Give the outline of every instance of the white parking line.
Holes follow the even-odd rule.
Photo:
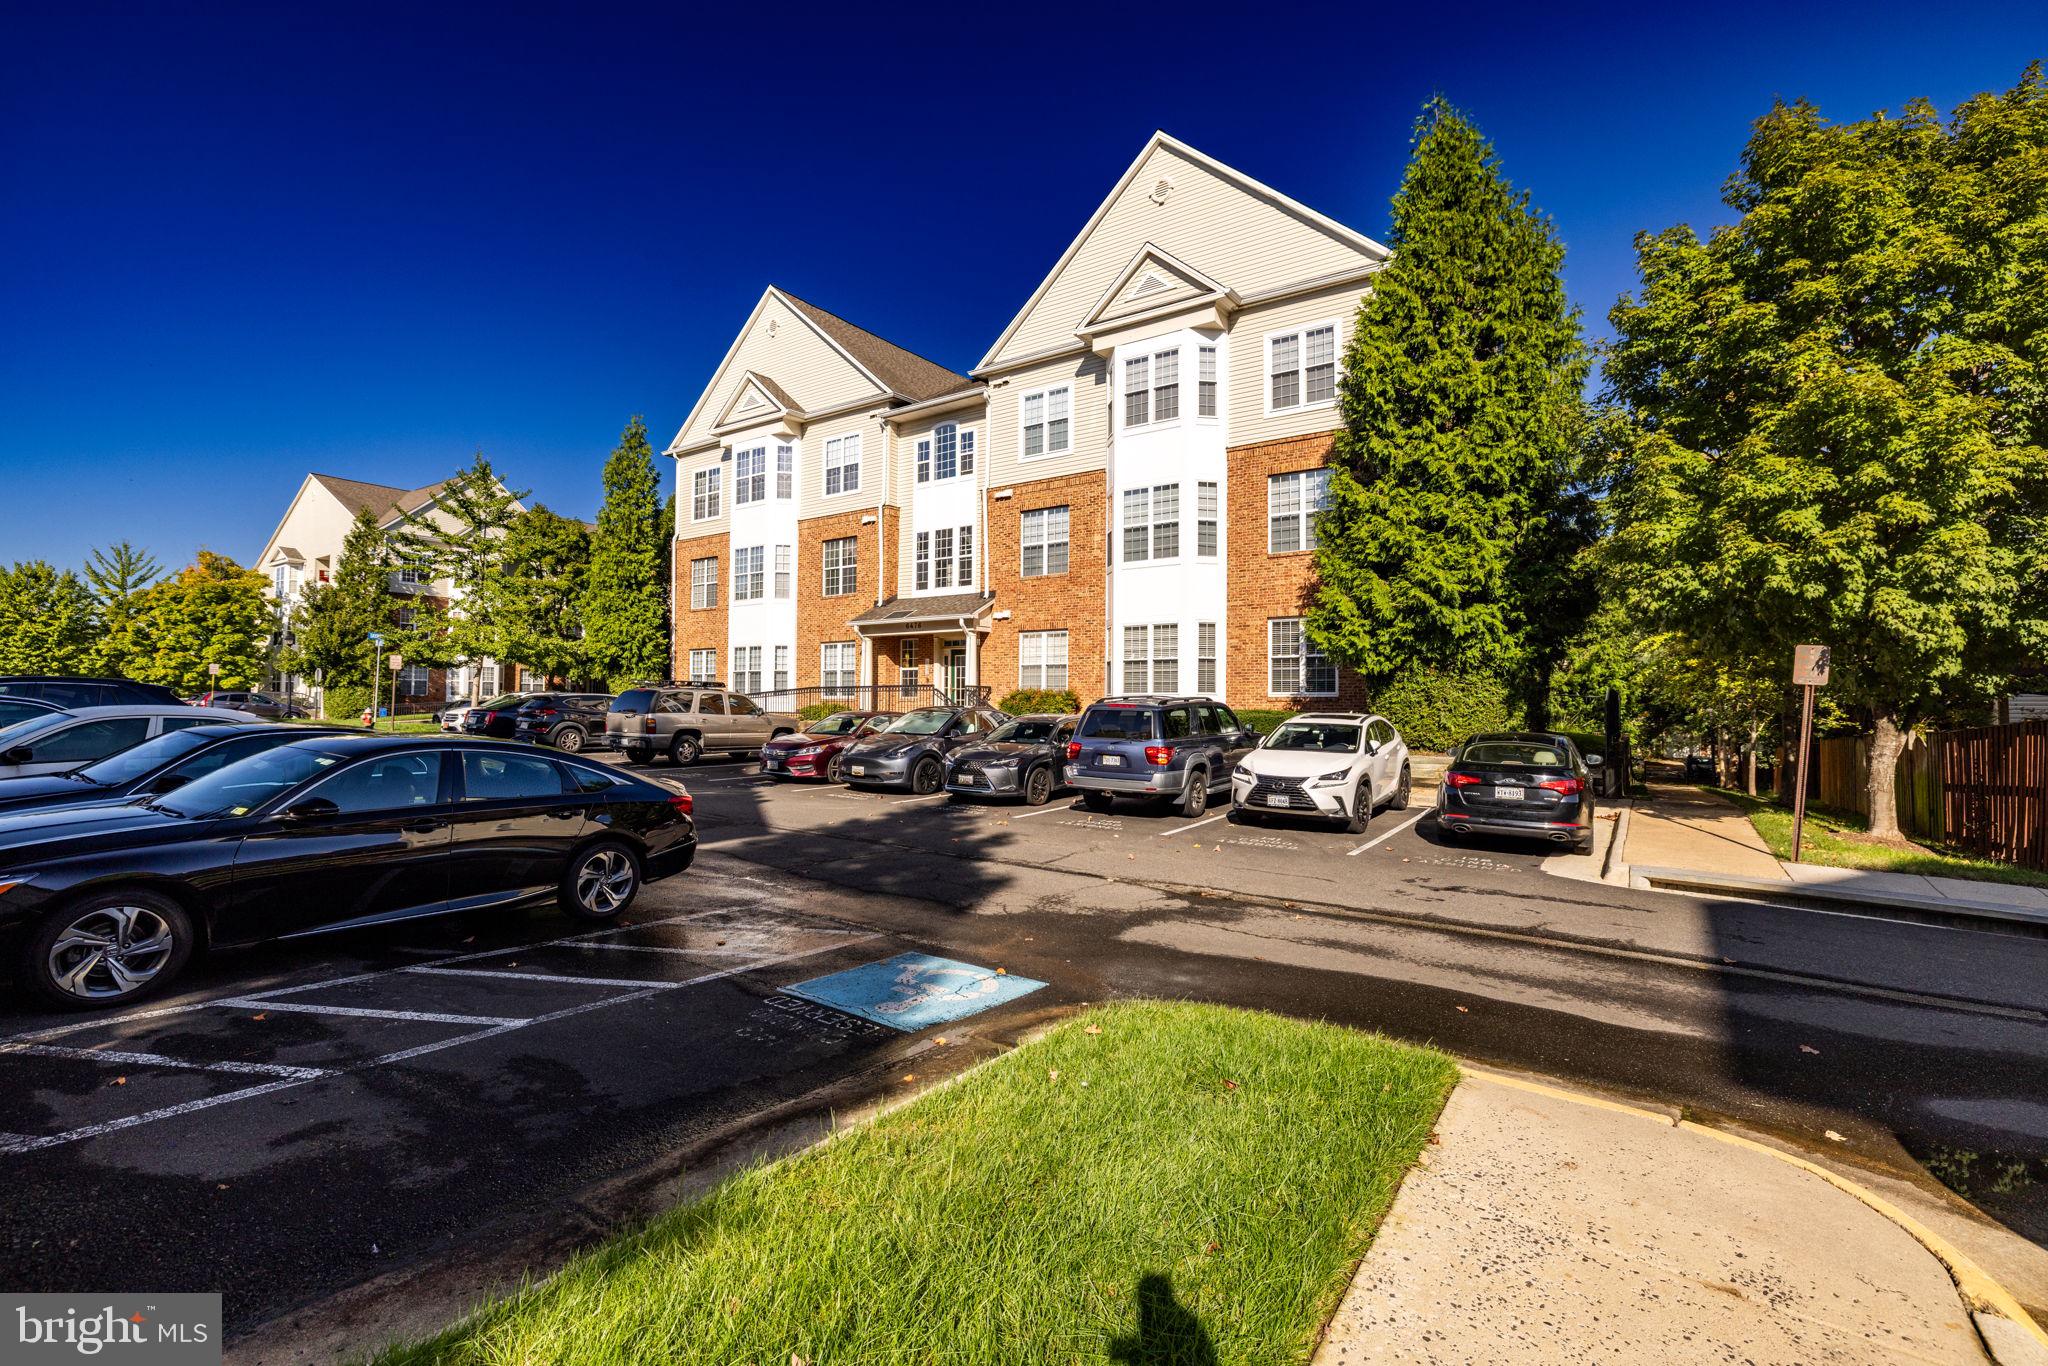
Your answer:
[[[277,1011],[446,1024],[492,1026],[530,1023],[530,1017],[501,1017],[354,1007],[317,1003],[276,1001],[247,997],[222,999],[209,1003],[216,1007],[247,1009],[260,1012]]]
[[[1051,814],[1068,813],[1085,810],[1085,807],[1077,806],[1071,803],[1063,806],[1048,806],[1039,810],[1019,814],[1009,817],[1009,819],[1024,819]]]
[[[518,971],[420,966],[407,968],[406,972],[426,975],[505,979],[545,983],[594,987],[658,988],[665,989],[682,984],[678,983],[654,982],[638,979],[622,979],[524,972]]]
[[[292,1078],[276,1081],[99,1123],[54,1135],[34,1137],[13,1136],[0,1140],[0,1153],[23,1153],[92,1138],[163,1119],[184,1115],[232,1101],[237,1101],[306,1084],[308,1079]]]
[[[1154,832],[1154,837],[1170,836],[1182,834],[1188,832],[1219,820],[1226,819],[1230,813],[1228,809],[1218,814],[1192,824],[1178,827],[1174,829]]]
[[[286,1065],[231,1061],[197,1061],[153,1053],[75,1048],[52,1045],[19,1044],[0,1047],[0,1053],[94,1061],[125,1063],[134,1066],[148,1066],[277,1077],[290,1077],[309,1080],[332,1074],[326,1069],[297,1067]]]
[[[949,799],[951,794],[942,792],[941,793],[927,794],[891,799],[890,804],[900,804],[916,801],[927,801],[939,799]]]
[[[1349,851],[1347,856],[1355,856],[1371,849],[1388,839],[1412,827],[1431,812],[1426,808],[1398,826],[1379,835],[1360,846]]]

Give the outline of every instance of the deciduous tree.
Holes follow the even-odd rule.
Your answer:
[[[580,681],[590,666],[586,642],[588,580],[592,565],[590,534],[584,525],[538,505],[514,518],[502,542],[502,567],[497,602],[497,621],[507,655],[551,676]]]
[[[302,666],[307,672],[318,670],[324,687],[369,687],[372,662],[370,633],[388,634],[395,630],[395,603],[388,585],[393,560],[387,538],[372,512],[359,513],[346,536],[329,582],[307,587],[295,629]]]
[[[142,681],[160,683],[187,694],[213,687],[246,688],[261,684],[272,614],[262,575],[243,568],[230,557],[201,548],[192,565],[147,590],[139,599],[134,632],[141,651],[130,661],[130,675]],[[208,674],[209,663],[221,665],[218,677]]]
[[[42,560],[19,562],[0,569],[0,673],[80,673],[88,671],[92,661],[96,626],[95,604],[88,588],[71,570],[60,571]]]

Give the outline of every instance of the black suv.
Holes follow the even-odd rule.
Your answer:
[[[596,737],[603,736],[606,715],[613,699],[611,694],[544,693],[535,695],[513,712],[513,734],[517,739],[550,745],[566,753],[578,753]]]
[[[1104,699],[1089,705],[1068,748],[1067,783],[1080,791],[1090,810],[1108,811],[1116,795],[1167,799],[1186,816],[1199,816],[1213,794],[1227,794],[1236,763],[1258,743],[1259,733],[1243,725],[1229,707],[1204,697],[1131,696]]]
[[[48,702],[65,709],[109,705],[137,704],[150,705],[184,705],[184,699],[169,688],[116,677],[25,676],[0,676],[0,696]]]

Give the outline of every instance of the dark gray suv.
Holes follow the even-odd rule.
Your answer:
[[[858,740],[841,751],[831,775],[850,785],[906,787],[918,795],[938,793],[944,781],[946,757],[968,742],[980,740],[1012,718],[1005,713],[982,704],[959,707],[922,708],[901,715],[884,730]]]
[[[1211,796],[1227,794],[1235,764],[1258,743],[1258,733],[1244,726],[1229,707],[1202,697],[1134,696],[1104,699],[1087,707],[1068,752],[1067,783],[1080,791],[1090,810],[1108,811],[1117,795],[1165,799],[1186,816],[1201,816]]]

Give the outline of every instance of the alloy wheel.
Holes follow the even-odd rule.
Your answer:
[[[152,908],[128,905],[100,907],[81,916],[58,935],[47,956],[49,980],[67,995],[82,1000],[107,1000],[135,994],[151,982],[171,958],[177,942],[171,925]]]
[[[941,785],[943,778],[942,770],[936,760],[928,758],[919,762],[913,772],[913,791],[919,795],[928,795],[937,791]]]
[[[584,746],[584,734],[578,727],[570,726],[565,728],[555,737],[555,746],[560,750],[567,753],[578,753]]]
[[[620,910],[631,897],[635,888],[636,873],[630,856],[620,849],[603,848],[589,854],[577,871],[575,894],[580,905],[594,915],[610,915]]]
[[[1051,790],[1051,776],[1048,770],[1040,768],[1033,771],[1027,781],[1025,796],[1026,803],[1034,806],[1043,805],[1049,798]]]

